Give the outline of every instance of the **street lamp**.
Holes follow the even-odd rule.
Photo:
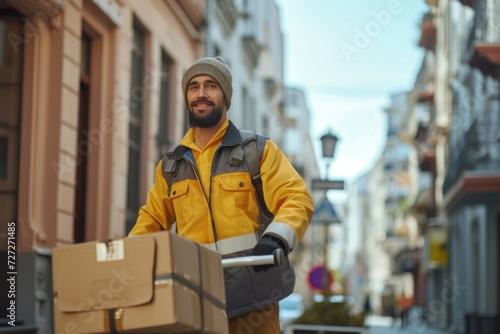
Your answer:
[[[320,138],[321,140],[323,157],[326,163],[325,180],[328,181],[329,177],[329,170],[330,164],[334,156],[336,145],[339,139],[338,137],[333,134],[329,131]],[[324,266],[323,289],[323,293],[325,300],[329,294],[329,288],[328,283],[330,280],[330,274],[328,270],[328,258],[329,236],[330,231],[329,224],[325,224],[324,243]],[[326,192],[325,194],[325,200],[326,198]]]
[[[323,158],[325,158],[326,164],[326,175],[325,179],[328,180],[328,170],[332,159],[333,159],[337,142],[338,142],[339,138],[333,134],[332,134],[330,130],[329,132],[325,134],[320,138],[321,140],[322,146]]]

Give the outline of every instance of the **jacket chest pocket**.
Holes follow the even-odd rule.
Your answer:
[[[220,194],[219,198],[220,198],[221,209],[226,217],[235,217],[245,215],[255,209],[256,205],[254,197],[254,188],[249,177],[236,177],[234,178],[225,178],[219,180]]]
[[[183,183],[182,181],[173,184],[170,193],[170,197],[173,203],[176,217],[177,226],[181,226],[187,223],[192,219],[194,210],[192,197],[189,192],[189,183],[185,181]]]

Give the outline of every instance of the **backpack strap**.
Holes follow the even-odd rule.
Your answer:
[[[255,189],[258,203],[260,220],[259,225],[259,235],[262,235],[266,228],[271,223],[274,216],[270,211],[265,203],[263,191],[262,182],[260,171],[260,164],[267,139],[266,137],[256,134],[255,131],[243,130],[239,129],[242,140],[242,145],[246,164],[251,176],[252,183]]]
[[[179,162],[187,151],[189,150],[187,147],[176,145],[169,150],[164,157],[162,161],[163,175],[166,181],[168,188],[168,194],[170,197],[170,191],[173,179],[177,174],[179,165]]]

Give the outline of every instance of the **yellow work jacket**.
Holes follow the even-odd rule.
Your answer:
[[[190,149],[190,163],[196,178],[182,180],[173,184],[172,189],[168,189],[163,173],[162,161],[157,166],[155,172],[155,181],[149,192],[146,204],[140,210],[138,219],[130,234],[141,234],[168,229],[177,221],[178,234],[202,244],[212,244],[230,238],[255,234],[259,227],[259,213],[257,201],[249,171],[232,171],[225,167],[219,168],[212,163],[215,159],[223,166],[227,163],[216,158],[216,152],[220,153],[223,139],[228,128],[232,131],[237,130],[228,119],[205,148],[201,149],[194,143],[194,130],[190,129],[179,144]],[[261,162],[261,175],[264,197],[267,206],[274,216],[273,221],[263,234],[271,233],[284,241],[288,251],[292,250],[304,234],[313,213],[313,205],[311,197],[303,180],[275,143],[267,139]]]
[[[263,235],[269,234],[282,240],[288,254],[302,237],[310,221],[313,211],[312,199],[303,180],[277,146],[271,141],[259,136],[265,141],[260,167],[264,199],[269,210],[274,216],[272,222],[266,226],[264,231],[259,231],[259,207],[249,171],[245,164],[231,164],[232,151],[243,142],[239,131],[229,120],[225,123],[205,148],[199,149],[194,143],[194,134],[191,128],[179,144],[185,148],[181,157],[164,159],[157,166],[155,172],[155,181],[149,192],[146,204],[140,209],[138,219],[130,234],[142,234],[171,228],[175,221],[178,234],[219,252],[224,257],[245,256],[251,254],[252,249]],[[279,267],[274,267],[264,272],[255,272],[249,267],[224,268],[226,295],[226,310],[230,318],[252,311],[268,304],[277,302],[293,292],[295,281],[295,274],[287,258],[285,264]],[[172,162],[179,163],[170,190],[163,174]]]

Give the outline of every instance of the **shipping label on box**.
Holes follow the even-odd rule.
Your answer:
[[[225,310],[225,292],[222,266],[220,254],[169,232],[158,232],[146,235],[111,241],[106,243],[90,242],[61,247],[53,249],[53,267],[54,315],[56,334],[67,333],[118,333],[122,332],[145,333],[186,333],[196,331],[215,334],[228,333],[227,318]]]

